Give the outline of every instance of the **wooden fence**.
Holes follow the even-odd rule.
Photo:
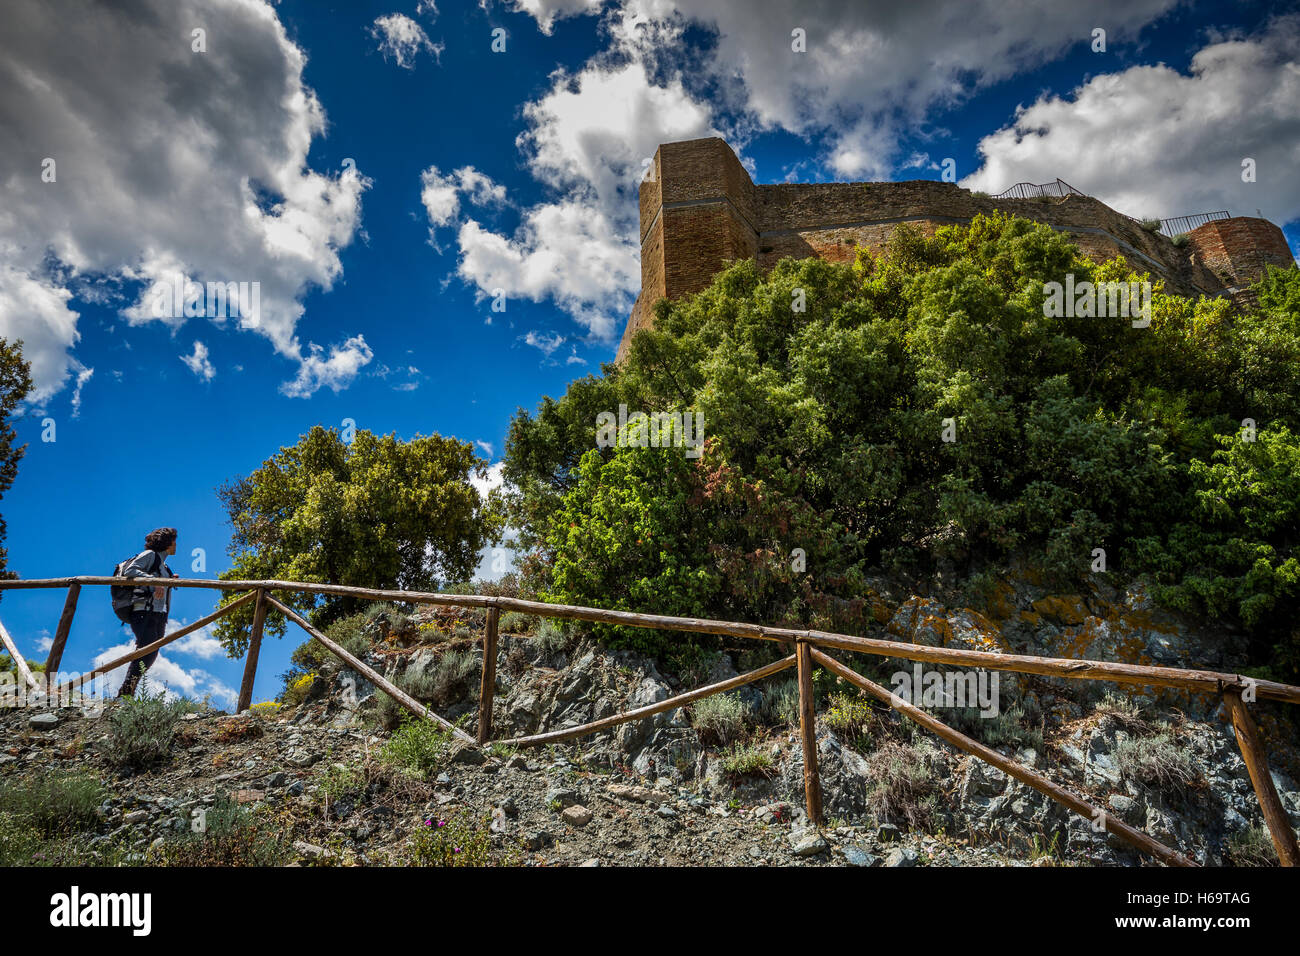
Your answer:
[[[1300,686],[1211,671],[951,649],[825,632],[545,603],[499,596],[447,594],[280,581],[224,581],[176,578],[147,580],[153,586],[245,592],[211,614],[59,687],[65,693],[91,679],[146,655],[210,623],[247,602],[256,600],[237,711],[249,708],[267,610],[274,608],[411,712],[447,728],[464,745],[493,743],[492,718],[499,614],[504,610],[554,618],[782,642],[794,653],[761,668],[648,705],[574,727],[495,741],[506,746],[529,747],[550,744],[593,734],[762,679],[792,667],[796,669],[806,808],[810,821],[824,823],[818,767],[812,674],[819,665],[913,720],[958,749],[987,762],[1147,854],[1169,865],[1195,866],[1190,859],[1026,767],[963,734],[862,676],[827,652],[837,650],[923,662],[1074,679],[1099,680],[1150,687],[1165,687],[1215,695],[1224,702],[1279,859],[1284,866],[1300,866],[1300,848],[1272,781],[1263,740],[1246,704],[1260,698],[1300,704]],[[291,592],[486,610],[477,733],[474,738],[422,705],[274,597],[271,592]],[[67,588],[67,597],[45,666],[50,678],[57,672],[83,585],[141,584],[141,579],[81,576],[61,579],[0,580],[0,590]],[[1,624],[0,640],[12,655],[20,679],[31,688],[40,685]]]

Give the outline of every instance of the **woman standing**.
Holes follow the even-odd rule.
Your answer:
[[[155,642],[163,637],[169,614],[171,587],[141,585],[133,589],[131,600],[129,622],[135,637],[136,648],[140,648]],[[177,528],[159,528],[150,532],[145,539],[146,549],[130,561],[122,571],[124,577],[175,577],[165,562],[165,556],[176,554]],[[160,651],[155,651],[131,662],[124,682],[118,694],[119,698],[133,696],[139,679],[155,661]]]

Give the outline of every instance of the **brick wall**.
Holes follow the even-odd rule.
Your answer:
[[[1187,295],[1231,293],[1262,275],[1264,264],[1290,265],[1294,261],[1280,228],[1264,219],[1241,218],[1212,222],[1190,233],[1185,249],[1090,197],[1005,200],[978,197],[955,184],[923,180],[896,183],[754,184],[730,147],[720,138],[663,144],[655,154],[652,177],[641,185],[642,286],[617,354],[622,360],[633,333],[653,321],[653,305],[661,298],[674,298],[706,288],[714,275],[732,261],[753,257],[766,270],[785,257],[817,257],[836,262],[852,262],[859,247],[878,255],[899,223],[908,222],[930,235],[941,225],[970,222],[977,214],[1000,210],[1045,223],[1068,234],[1084,255],[1099,262],[1121,255],[1135,268],[1165,282],[1167,290]]]
[[[1212,221],[1188,233],[1191,259],[1213,274],[1226,286],[1235,288],[1250,284],[1262,276],[1268,264],[1286,268],[1294,265],[1294,258],[1282,230],[1268,220],[1250,217],[1237,217],[1225,220]]]

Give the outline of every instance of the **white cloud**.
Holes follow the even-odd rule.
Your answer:
[[[22,339],[36,379],[32,403],[38,405],[67,386],[79,336],[71,292],[94,298],[139,294],[123,311],[132,326],[159,320],[150,315],[148,289],[179,272],[198,281],[260,281],[261,316],[239,320],[239,327],[265,335],[281,355],[301,362],[304,350],[295,333],[304,295],[312,288],[329,289],[341,271],[340,253],[360,227],[360,197],[369,182],[352,170],[338,175],[316,172],[307,165],[308,150],[325,128],[324,111],[302,79],[305,55],[288,37],[272,6],[261,0],[139,0],[127,9],[114,5],[85,6],[68,0],[13,0],[5,5],[5,28],[0,33],[0,122],[7,142],[31,144],[31,149],[0,151],[0,180],[6,183],[0,228],[0,335]],[[208,51],[193,53],[189,33],[196,22],[208,30]],[[42,181],[42,158],[54,159],[54,182]]]
[[[23,356],[30,362],[34,387],[28,401],[39,407],[65,386],[73,361],[69,352],[79,339],[77,328],[78,313],[69,308],[71,292],[46,276],[32,274],[10,263],[22,257],[19,250],[0,246],[0,336],[8,340],[23,339]],[[0,208],[0,225],[5,224],[5,212]]]
[[[340,346],[331,346],[328,358],[322,358],[323,349],[316,345],[310,346],[310,354],[303,358],[297,377],[281,386],[281,392],[290,397],[308,397],[321,387],[328,387],[336,393],[349,385],[361,369],[373,359],[373,352],[360,334],[347,340]]]
[[[475,440],[475,445],[481,449],[486,456],[490,459],[495,455],[494,447],[492,443],[481,440]]]
[[[524,210],[514,234],[497,233],[471,218],[462,223],[457,238],[460,254],[457,273],[486,297],[501,288],[507,295],[536,301],[553,300],[596,340],[612,341],[631,308],[640,280],[637,195],[645,164],[660,143],[717,134],[709,107],[688,94],[679,75],[655,78],[634,48],[627,46],[621,63],[608,66],[600,57],[575,74],[557,70],[545,95],[523,108],[530,127],[517,139],[534,176],[560,195]]]
[[[561,345],[565,342],[565,338],[556,333],[550,335],[540,334],[534,330],[530,330],[523,338],[524,343],[538,349],[548,357]]]
[[[1086,49],[1094,26],[1106,25],[1110,45],[1131,41],[1140,29],[1176,6],[1178,0],[1102,0],[1071,6],[1045,0],[1009,4],[999,0],[907,0],[849,4],[825,0],[760,0],[742,5],[726,0],[694,0],[676,5],[681,17],[715,30],[718,38],[708,66],[730,108],[749,116],[760,129],[784,129],[798,134],[831,133],[828,163],[838,176],[882,176],[891,168],[900,129],[923,129],[928,111],[959,104],[976,91],[1055,59],[1071,47]],[[793,52],[791,32],[798,27],[806,32],[806,53]]]
[[[1252,217],[1259,208],[1265,217],[1284,224],[1300,217],[1300,110],[1300,15],[1276,19],[1258,36],[1214,41],[1195,54],[1187,75],[1162,65],[1137,67],[1092,78],[1067,98],[1046,95],[1019,111],[1013,124],[982,139],[979,148],[985,163],[962,185],[995,193],[1019,181],[1044,182],[1059,177],[1126,214],[1164,218],[1220,209]],[[1257,182],[1242,182],[1242,160],[1248,157],[1256,160]]]
[[[160,651],[154,662],[145,673],[144,678],[137,684],[136,695],[162,693],[169,699],[180,697],[193,697],[203,683],[212,677],[200,669],[188,671],[169,658],[164,651]],[[136,644],[132,640],[99,652],[92,661],[94,668],[135,650]],[[120,691],[130,665],[124,665],[109,672],[103,678],[107,693],[111,696]]]
[[[425,32],[414,20],[400,13],[393,13],[376,18],[370,29],[371,37],[379,41],[378,50],[387,58],[392,57],[400,68],[413,69],[419,53],[430,52],[438,59],[445,48],[443,44],[433,44]]]
[[[540,301],[550,297],[595,336],[609,340],[629,309],[640,277],[638,246],[632,238],[620,232],[600,211],[579,201],[537,205],[526,212],[524,222],[512,237],[500,235],[469,219],[457,233],[461,256],[457,274],[476,285],[482,295],[489,295],[502,288],[507,296]]]
[[[213,634],[210,625],[189,634],[170,645],[169,650],[173,653],[190,655],[206,660],[226,656],[225,649]],[[185,622],[169,621],[165,632],[171,633],[185,626]]]
[[[513,9],[531,15],[536,21],[541,32],[548,35],[552,34],[554,20],[581,15],[598,13],[605,0],[513,0]]]
[[[68,363],[69,369],[75,373],[75,381],[70,402],[71,414],[73,418],[79,417],[82,397],[82,390],[85,384],[90,380],[94,373],[94,369],[85,366],[73,357]]]
[[[1051,61],[1072,47],[1087,48],[1095,25],[1105,24],[1111,45],[1133,41],[1140,29],[1175,7],[1179,0],[1100,0],[1071,8],[1053,0],[1008,4],[1000,0],[877,0],[871,3],[844,3],[837,0],[624,0],[606,13],[603,23],[612,47],[584,70],[611,76],[623,69],[648,66],[654,75],[664,74],[671,56],[681,61],[687,25],[702,27],[715,38],[694,66],[701,85],[712,85],[719,112],[735,116],[743,129],[785,130],[801,135],[830,134],[825,163],[839,176],[883,178],[892,170],[901,131],[925,131],[928,111],[961,103],[975,91]],[[558,17],[579,12],[575,3],[516,3],[546,29]],[[806,52],[792,50],[794,29],[805,31]]]
[[[464,195],[475,205],[482,206],[495,204],[500,205],[506,202],[505,188],[471,166],[462,167],[446,175],[442,174],[436,166],[430,166],[421,173],[421,199],[432,227],[446,226],[456,220],[461,208],[460,197]]]
[[[209,359],[208,347],[201,341],[195,340],[193,354],[179,356],[182,362],[198,377],[204,381],[209,381],[216,375],[216,371]]]
[[[191,654],[206,659],[223,656],[225,652],[205,628],[174,643],[162,651],[137,686],[136,695],[163,693],[168,700],[183,697],[198,699],[209,695],[216,704],[232,708],[237,702],[237,692],[215,676],[200,668],[187,669],[169,657],[169,653]],[[92,667],[97,667],[132,651],[136,645],[132,639],[99,652],[93,659]],[[123,665],[102,677],[105,694],[111,697],[119,691],[125,679],[129,665]],[[168,621],[167,632],[175,629],[173,621]]]
[[[504,462],[499,462],[487,468],[486,477],[481,477],[471,473],[470,480],[482,499],[486,500],[490,491],[503,485],[503,474]]]
[[[40,653],[46,653],[53,647],[53,638],[46,629],[42,629],[36,641],[36,650]]]

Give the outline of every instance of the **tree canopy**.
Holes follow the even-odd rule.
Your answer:
[[[1165,604],[1252,629],[1260,659],[1293,670],[1300,658],[1300,479],[1300,270],[1274,270],[1258,289],[1258,307],[1241,313],[1227,299],[1182,299],[1154,283],[1148,328],[1121,317],[1047,315],[1044,287],[1049,282],[1143,281],[1122,259],[1096,265],[1048,226],[998,214],[924,236],[904,225],[878,259],[862,252],[853,266],[787,259],[765,275],[750,260],[730,266],[699,294],[656,304],[656,326],[636,334],[624,363],[583,379],[512,422],[505,459],[513,522],[527,551],[523,572],[552,601],[852,630],[867,623],[866,578],[873,574],[957,578],[975,589],[990,583],[1011,555],[1028,556],[1062,586],[1094,572],[1097,549],[1104,549],[1107,574],[1145,578]],[[596,415],[621,406],[644,412],[702,411],[707,439],[703,457],[692,461],[680,448],[596,447]],[[639,631],[612,635],[652,651],[659,639]]]
[[[10,423],[10,418],[19,404],[25,399],[33,385],[30,373],[30,364],[22,357],[22,340],[12,342],[0,337],[0,498],[10,489],[17,475],[18,465],[26,450],[26,445],[15,446],[16,433]],[[4,518],[0,515],[0,575],[13,576],[11,572],[7,572],[7,550],[4,545],[7,528]]]
[[[481,499],[470,478],[486,475],[486,462],[476,456],[472,444],[435,435],[405,441],[360,430],[349,444],[338,432],[317,426],[292,446],[283,448],[248,476],[227,483],[218,492],[233,529],[230,552],[234,565],[220,576],[224,579],[272,579],[426,591],[451,581],[467,581],[477,565],[480,549],[499,540],[500,516]],[[313,599],[310,595],[276,595],[287,605],[311,613],[312,621],[320,626],[354,610],[354,602],[344,598]],[[215,632],[234,657],[244,652],[252,610],[250,602],[218,621]],[[283,633],[283,619],[272,615],[266,624],[272,633]]]

